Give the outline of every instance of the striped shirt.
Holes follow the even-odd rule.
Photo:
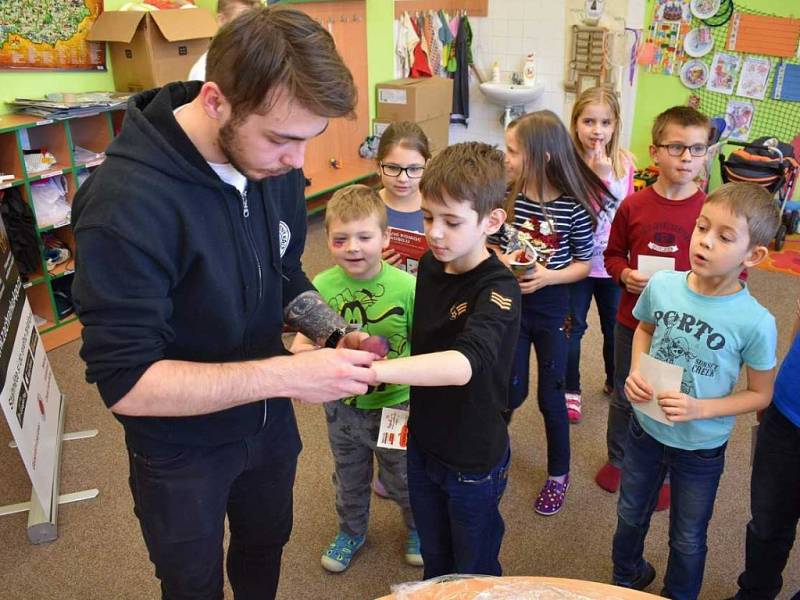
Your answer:
[[[554,250],[546,266],[553,271],[564,268],[574,260],[583,261],[591,261],[593,253],[593,227],[590,214],[581,204],[571,197],[562,196],[544,205],[544,213],[540,203],[532,201],[520,193],[514,204],[514,227],[521,228],[538,242]],[[498,245],[505,251],[507,244],[505,224],[499,233],[489,237],[489,243]]]

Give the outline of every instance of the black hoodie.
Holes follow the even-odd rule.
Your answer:
[[[302,170],[248,184],[246,214],[243,196],[214,173],[175,120],[173,110],[198,95],[200,83],[175,83],[139,94],[130,100],[120,135],[108,147],[106,160],[82,185],[72,205],[78,264],[72,290],[75,306],[83,326],[82,357],[87,365],[86,380],[97,384],[103,400],[109,407],[125,396],[151,364],[165,358],[198,362],[232,362],[286,354],[281,340],[283,307],[300,293],[313,288],[300,267],[306,232],[306,211]],[[265,400],[207,415],[169,418],[116,416],[124,425],[129,442],[143,450],[154,444],[220,445],[255,433],[262,427],[268,413]]]

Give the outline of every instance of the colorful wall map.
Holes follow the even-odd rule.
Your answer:
[[[105,43],[87,41],[86,36],[95,20],[103,9],[103,0],[0,0],[0,69],[106,70]]]

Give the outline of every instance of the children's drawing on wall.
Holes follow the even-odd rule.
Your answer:
[[[740,57],[735,55],[723,53],[716,53],[713,60],[707,87],[709,91],[717,92],[732,95],[736,79],[736,74],[739,67]]]
[[[730,100],[727,105],[725,118],[726,122],[726,133],[728,133],[730,139],[747,142],[748,140],[754,114],[754,108],[752,103],[733,100]]]
[[[748,56],[744,60],[736,94],[740,96],[761,100],[765,97],[767,86],[767,82],[771,67],[771,62],[768,58],[763,58]]]
[[[691,21],[690,0],[656,0],[654,20],[660,21],[679,22],[689,23]]]

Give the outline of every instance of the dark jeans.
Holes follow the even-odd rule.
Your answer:
[[[613,381],[614,389],[609,406],[607,425],[607,438],[608,460],[612,465],[618,468],[622,467],[625,446],[628,433],[628,425],[632,413],[632,409],[624,391],[625,381],[629,373],[630,369],[633,335],[635,331],[617,322],[614,329],[614,362],[615,368]]]
[[[740,589],[735,598],[741,600],[771,600],[777,596],[783,585],[782,574],[795,539],[797,525],[800,517],[800,428],[787,419],[774,405],[770,405],[764,415],[759,428],[751,480],[751,503],[752,519],[747,526],[746,541],[746,560],[745,569],[738,579]]]
[[[564,327],[569,308],[569,289],[567,285],[553,285],[523,296],[521,324],[512,373],[509,407],[513,410],[519,407],[528,396],[529,388],[530,350],[533,343],[537,361],[537,402],[544,419],[547,442],[548,475],[559,476],[569,473],[570,455],[569,425],[565,403],[565,392],[564,381],[568,348]]]
[[[488,473],[462,473],[449,468],[419,448],[411,434],[408,441],[407,465],[409,496],[421,544],[421,551],[424,563],[424,579],[455,573],[480,574],[498,576],[502,574],[499,553],[505,528],[499,508],[499,503],[506,488],[510,458],[510,446],[501,462]]]
[[[163,453],[150,451],[146,455],[129,444],[130,482],[134,506],[157,577],[161,580],[162,596],[165,600],[223,599],[222,559],[225,516],[229,520],[230,540],[227,558],[228,577],[237,600],[270,599],[275,597],[279,578],[282,549],[289,538],[292,527],[293,486],[298,455],[301,445],[292,407],[289,400],[269,401],[267,422],[258,434],[234,443],[209,447],[172,446],[164,448]]]
[[[614,327],[621,294],[621,287],[611,278],[589,277],[580,281],[570,284],[570,307],[571,323],[565,385],[567,391],[581,393],[580,370],[581,340],[587,329],[587,317],[593,296],[599,316],[603,342],[603,354],[606,382],[612,385],[614,377]]]
[[[714,449],[690,451],[663,445],[643,430],[635,416],[629,420],[629,434],[622,471],[620,494],[617,510],[618,520],[612,551],[614,585],[629,587],[643,572],[645,565],[643,554],[645,540],[663,481],[669,471],[671,479],[671,503],[669,533],[669,556],[661,596],[675,600],[695,600],[701,589],[707,550],[707,529],[712,513],[720,477],[723,471],[726,444]]]

